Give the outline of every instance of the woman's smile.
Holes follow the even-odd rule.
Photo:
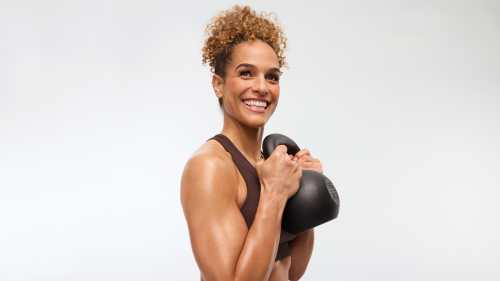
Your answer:
[[[245,99],[243,100],[242,100],[246,108],[253,112],[258,113],[265,113],[269,103],[267,101],[260,99]]]

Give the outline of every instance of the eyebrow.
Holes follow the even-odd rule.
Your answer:
[[[255,67],[254,65],[246,63],[242,63],[238,65],[234,68],[237,69],[241,67]],[[269,71],[276,72],[280,74],[281,75],[282,73],[279,68],[275,67],[274,67],[269,70]]]

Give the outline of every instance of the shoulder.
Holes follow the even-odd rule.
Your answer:
[[[187,161],[184,168],[181,180],[181,195],[184,203],[186,198],[193,199],[197,197],[205,198],[216,195],[221,199],[234,197],[236,194],[235,184],[237,183],[237,175],[235,166],[230,155],[220,144],[215,141],[208,141],[201,146]]]
[[[227,177],[232,174],[231,171],[235,170],[235,167],[232,161],[231,155],[217,142],[212,140],[205,143],[193,153],[186,163],[184,170],[183,176],[190,176],[192,172],[198,175],[208,176],[213,175],[225,175],[226,180],[230,180],[232,179]]]

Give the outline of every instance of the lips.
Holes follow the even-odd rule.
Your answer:
[[[261,113],[265,112],[269,105],[269,103],[267,100],[250,98],[251,99],[243,99],[242,101],[245,105],[246,108],[253,112]]]

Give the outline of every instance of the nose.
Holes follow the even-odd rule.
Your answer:
[[[259,95],[264,96],[268,93],[269,89],[268,88],[267,82],[264,76],[263,75],[259,75],[256,79],[254,79],[253,87],[253,91],[258,93]]]

